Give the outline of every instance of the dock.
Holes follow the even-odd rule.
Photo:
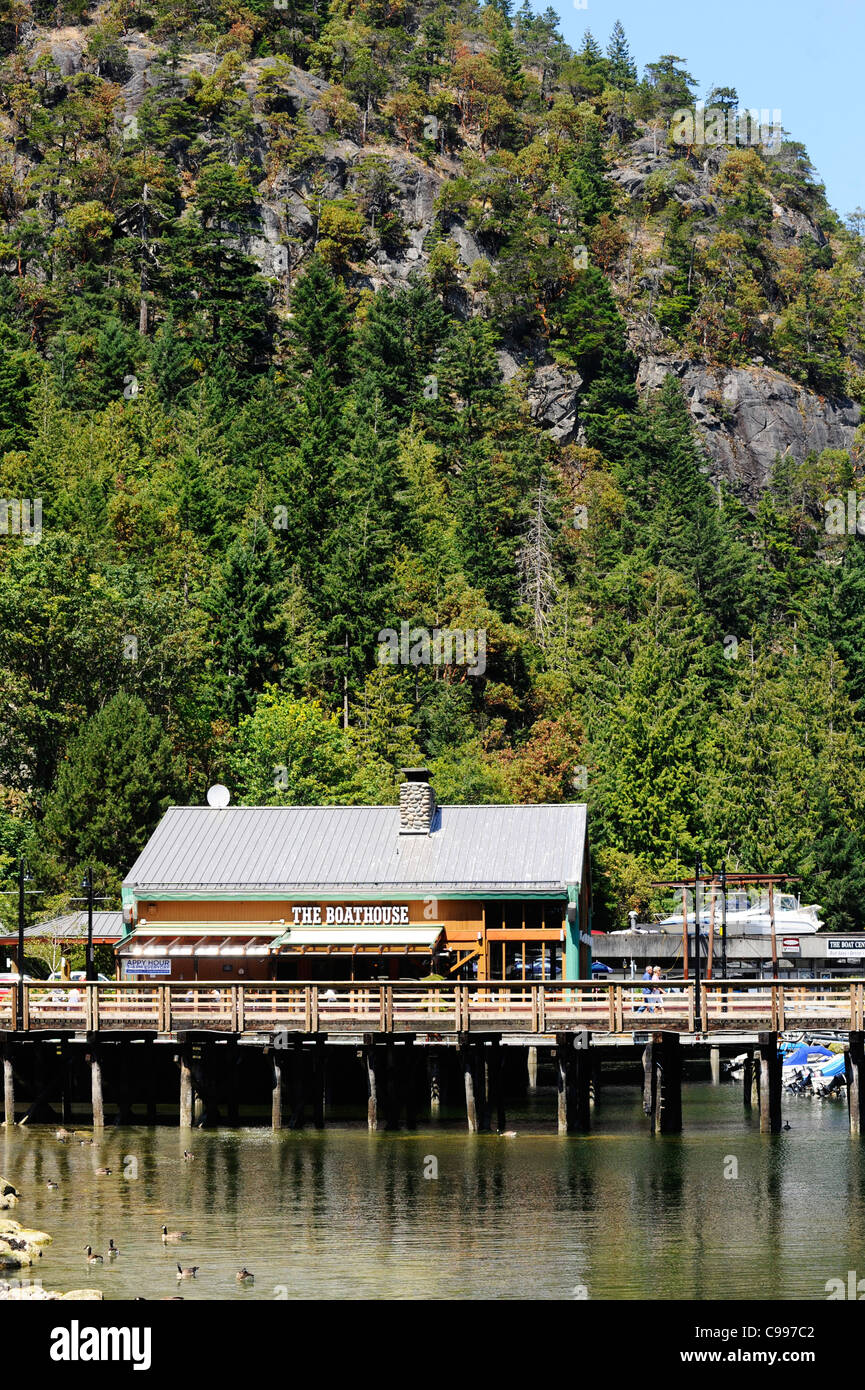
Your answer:
[[[665,980],[651,997],[642,983],[573,981],[201,982],[83,982],[67,985],[26,982],[0,990],[0,1044],[3,1058],[4,1124],[37,1122],[59,1102],[65,1123],[70,1113],[68,1076],[83,1061],[89,1069],[93,1125],[105,1125],[103,1063],[109,1058],[118,1123],[133,1123],[133,1105],[143,1103],[148,1123],[156,1117],[155,1096],[145,1077],[155,1058],[169,1049],[178,1069],[179,1124],[236,1122],[238,1107],[236,1057],[260,1054],[271,1090],[272,1127],[301,1126],[308,1109],[317,1125],[324,1125],[327,1058],[336,1049],[353,1049],[362,1064],[369,1128],[415,1127],[420,1094],[427,1097],[429,1115],[437,1115],[442,1068],[458,1068],[470,1132],[505,1124],[504,1056],[522,1048],[530,1071],[540,1049],[549,1049],[556,1066],[560,1133],[586,1132],[599,1097],[602,1062],[630,1047],[643,1050],[644,1106],[652,1133],[681,1130],[682,1052],[709,1051],[715,1077],[722,1052],[748,1051],[745,1109],[757,1105],[761,1129],[774,1134],[781,1126],[781,1069],[777,1042],[784,1031],[828,1030],[847,1035],[846,1070],[851,1133],[861,1133],[865,1117],[865,980],[725,981]],[[16,1111],[16,1076],[25,1078],[31,1104],[20,1119]],[[416,1057],[426,1061],[426,1081],[418,1083]]]

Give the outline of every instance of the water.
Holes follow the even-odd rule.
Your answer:
[[[186,1132],[168,1128],[110,1129],[93,1148],[59,1144],[48,1128],[1,1131],[0,1172],[20,1186],[23,1202],[10,1215],[55,1237],[32,1271],[49,1288],[100,1287],[107,1299],[162,1298],[180,1292],[185,1299],[363,1298],[826,1299],[825,1282],[856,1269],[865,1278],[865,1166],[860,1145],[849,1138],[845,1105],[784,1098],[792,1132],[761,1138],[754,1118],[743,1116],[741,1085],[687,1083],[683,1091],[685,1133],[680,1137],[648,1137],[637,1086],[606,1086],[592,1135],[560,1139],[552,1130],[554,1095],[540,1092],[522,1113],[508,1113],[518,1137],[470,1136],[454,1126],[390,1135],[348,1127],[298,1133],[260,1129]],[[117,1261],[88,1267],[83,1245],[104,1253],[110,1236],[122,1250]],[[183,1245],[163,1246],[161,1224],[191,1232]],[[195,1281],[176,1281],[177,1260],[201,1268]],[[253,1287],[237,1286],[234,1275],[244,1263],[256,1276]],[[432,1158],[438,1162],[438,1179],[424,1178]],[[44,1188],[49,1177],[62,1184],[56,1193]],[[109,1178],[94,1175],[99,1165],[114,1170]],[[187,1146],[197,1155],[191,1164],[182,1159]]]

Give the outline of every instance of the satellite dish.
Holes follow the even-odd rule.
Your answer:
[[[230,793],[227,787],[218,783],[211,786],[207,792],[207,802],[210,807],[221,809],[225,808],[229,805],[230,799]]]

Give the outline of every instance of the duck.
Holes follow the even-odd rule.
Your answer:
[[[73,1136],[66,1128],[60,1128],[55,1133],[55,1139],[62,1143],[67,1143]]]
[[[517,1137],[517,1131],[498,1131],[499,1137],[503,1137],[510,1138]]]
[[[166,1225],[163,1225],[161,1232],[163,1243],[183,1241],[188,1238],[188,1233],[181,1231],[170,1231]]]
[[[119,1249],[115,1244],[112,1237],[110,1238],[108,1244],[108,1249],[107,1253],[109,1258],[115,1258],[120,1254]]]
[[[201,1267],[196,1266],[188,1267],[184,1267],[177,1263],[177,1279],[186,1279],[195,1278],[198,1270]]]
[[[254,1282],[254,1275],[243,1266],[237,1273],[236,1280],[239,1283],[250,1283]]]
[[[85,1248],[85,1252],[88,1264],[95,1264],[104,1263],[103,1256],[100,1254],[94,1254],[90,1245],[88,1244]]]
[[[784,1131],[789,1131],[791,1130],[791,1126],[788,1121],[785,1121],[783,1128]]]
[[[110,1176],[112,1171],[109,1167],[100,1167],[95,1170],[95,1174],[98,1176]]]
[[[184,1150],[183,1157],[186,1162],[192,1161],[195,1159],[195,1155],[192,1151]]]
[[[59,1190],[59,1185],[56,1181],[52,1180],[48,1180],[46,1183],[46,1188],[50,1190]]]

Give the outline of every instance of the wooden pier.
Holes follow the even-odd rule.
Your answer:
[[[681,1129],[682,1044],[709,1051],[716,1079],[721,1048],[749,1051],[743,1106],[759,1108],[760,1129],[773,1134],[781,1127],[781,1074],[777,1043],[782,1030],[831,1030],[849,1034],[847,1073],[851,1132],[859,1134],[865,1123],[865,980],[665,981],[649,996],[642,982],[601,984],[595,981],[198,982],[24,983],[0,988],[4,1123],[54,1121],[59,1102],[65,1124],[71,1113],[69,1074],[78,1057],[87,1066],[93,1127],[105,1125],[104,1068],[109,1070],[108,1096],[118,1123],[133,1123],[133,1105],[144,1106],[146,1123],[156,1118],[153,1059],[170,1056],[177,1066],[181,1126],[238,1121],[238,1058],[260,1053],[268,1066],[271,1125],[325,1124],[327,1055],[353,1047],[366,1077],[367,1120],[370,1128],[415,1127],[419,1088],[425,1085],[430,1118],[439,1116],[445,1061],[458,1069],[469,1130],[502,1129],[506,1121],[502,1056],[522,1047],[528,1076],[541,1048],[555,1060],[558,1130],[564,1134],[588,1131],[600,1093],[600,1058],[628,1046],[643,1048],[644,1104],[651,1132],[674,1133]],[[16,1062],[26,1070],[30,1104],[21,1118],[16,1113]],[[427,1055],[424,1079],[419,1083],[418,1047]],[[15,1028],[20,989],[23,1027]],[[132,1074],[140,1084],[132,1095]]]

